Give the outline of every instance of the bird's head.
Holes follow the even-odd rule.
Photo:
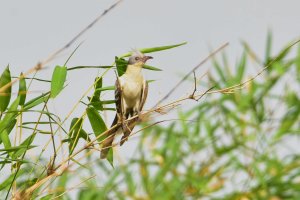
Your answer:
[[[128,64],[129,63],[131,65],[136,65],[142,67],[147,61],[148,60],[153,58],[154,57],[144,55],[144,54],[137,50],[134,50],[132,55],[129,58]]]

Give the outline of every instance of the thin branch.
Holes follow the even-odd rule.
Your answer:
[[[49,175],[53,173],[53,169],[55,164],[55,160],[57,156],[56,147],[54,138],[53,129],[50,116],[49,114],[48,117],[50,123],[49,123],[51,135],[51,139],[53,148],[53,158],[51,159],[50,160],[47,170],[47,174]],[[46,106],[46,111],[49,112],[48,107],[46,104],[45,108]]]
[[[61,53],[67,49],[81,36],[91,28],[106,15],[124,0],[120,0],[115,3],[111,5],[108,9],[104,10],[102,14],[101,14],[88,25],[82,30],[73,38],[66,44],[64,46],[53,53],[47,58],[43,61],[39,62],[33,67],[27,71],[22,75],[22,77],[20,76],[12,81],[8,83],[0,88],[0,93],[2,93],[7,90],[7,88],[11,87],[12,85],[18,81],[23,77],[26,77],[32,73],[33,73],[45,68],[44,67],[45,65],[54,59]]]
[[[159,101],[158,102],[154,107],[156,107],[170,96],[184,81],[194,72],[201,66],[213,57],[222,50],[229,45],[229,43],[225,43],[217,49],[211,53],[203,60],[197,65],[181,79],[167,94]]]

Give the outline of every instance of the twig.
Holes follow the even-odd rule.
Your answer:
[[[54,137],[52,125],[50,116],[48,114],[48,118],[50,123],[49,123],[51,135],[52,144],[53,148],[53,156],[52,160],[50,157],[50,161],[49,164],[47,168],[47,175],[50,175],[55,172],[53,170],[55,164],[55,160],[57,156],[56,147]],[[45,106],[47,112],[49,112],[47,104]]]
[[[195,93],[197,90],[197,81],[195,73],[195,71],[193,71],[194,81],[194,89],[192,93],[189,97],[191,98],[189,99],[194,99],[195,101],[195,96],[194,98]]]
[[[45,64],[49,63],[51,61],[55,58],[61,53],[65,50],[69,48],[75,41],[87,31],[91,28],[101,19],[113,9],[123,1],[124,0],[118,0],[117,2],[113,4],[100,15],[95,19],[88,25],[82,30],[73,38],[66,44],[61,48],[56,51],[49,56],[43,61],[39,62],[33,67],[26,72],[24,73],[22,77],[19,77],[8,83],[0,88],[0,93],[2,93],[8,88],[18,81],[23,77],[25,77],[32,73],[36,72],[44,68]]]
[[[159,101],[158,102],[154,107],[156,107],[170,96],[178,87],[179,86],[194,72],[201,66],[205,63],[211,58],[226,47],[227,47],[229,43],[225,43],[217,49],[211,53],[203,60],[197,65],[181,79],[167,94]]]

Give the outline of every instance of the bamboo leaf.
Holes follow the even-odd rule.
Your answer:
[[[46,102],[49,97],[50,92],[46,92],[48,93],[45,93],[31,100],[24,104],[24,110],[28,110],[42,103]]]
[[[53,73],[52,77],[51,86],[51,98],[55,98],[62,90],[63,89],[67,74],[67,67],[61,66],[56,66]]]
[[[110,148],[107,155],[107,160],[114,169],[113,156],[113,150],[114,149]]]
[[[19,91],[18,95],[20,96],[20,100],[19,105],[23,106],[25,102],[26,98],[26,81],[23,75],[23,73],[21,73],[20,76],[21,77],[19,81]]]
[[[5,130],[1,132],[0,137],[0,138],[2,141],[5,149],[7,149],[11,148],[11,143],[9,138],[9,134],[6,128]]]
[[[266,47],[265,62],[267,64],[270,62],[271,58],[272,41],[272,35],[271,31],[268,31],[267,38]]]
[[[150,53],[160,51],[166,50],[181,46],[187,44],[187,42],[182,42],[184,43],[181,43],[173,45],[164,46],[154,47],[146,48],[138,49],[140,52],[145,53]],[[128,53],[121,55],[120,58],[127,57],[131,56],[132,54],[132,52],[128,52]]]
[[[97,90],[101,88],[102,88],[102,84],[103,82],[102,77],[97,77],[96,79],[95,77],[94,88],[94,93],[91,99],[90,100],[90,104],[94,104],[92,105],[98,110],[103,110],[103,106],[101,100],[100,102],[100,98],[101,90]]]
[[[99,69],[100,68],[105,69],[115,67],[113,66],[74,66],[76,67],[71,67],[67,69],[68,71],[82,69]]]
[[[5,189],[10,186],[15,179],[15,175],[17,179],[19,177],[22,175],[26,172],[28,172],[28,171],[24,169],[20,169],[17,174],[15,173],[10,174],[8,178],[3,181],[2,182],[0,185],[0,191],[4,190]]]
[[[107,86],[105,87],[98,88],[94,91],[101,91],[99,92],[103,91],[110,90],[115,90],[115,86]]]
[[[11,86],[10,86],[2,92],[0,94],[0,112],[4,112],[8,106],[11,98]],[[5,70],[3,72],[0,78],[0,89],[11,82],[11,77],[9,67],[8,65]]]
[[[31,145],[34,140],[35,136],[36,136],[36,132],[35,132],[33,133],[29,136],[17,147],[12,147],[15,148],[20,148],[18,149],[17,150],[12,157],[15,159],[21,156],[28,150],[37,146]]]
[[[9,127],[10,123],[18,116],[18,112],[17,107],[18,107],[20,98],[18,97],[11,105],[8,110],[8,111],[5,115],[2,121],[0,121],[0,134],[2,134],[2,133],[5,129]],[[0,144],[2,142],[1,138],[0,140]]]
[[[282,119],[281,122],[281,123],[276,134],[275,139],[279,139],[281,137],[285,134],[289,133],[290,131],[290,130],[295,123],[297,123],[297,119],[299,119],[300,112],[300,108],[299,104],[297,105],[296,105],[289,110]],[[298,122],[299,124],[299,121]]]
[[[69,140],[70,138],[69,145],[69,154],[73,154],[72,153],[76,146],[79,140],[79,134],[82,127],[83,119],[81,118],[73,118],[71,122],[70,128],[69,131],[70,132],[69,135]]]
[[[115,57],[115,61],[118,75],[119,77],[123,75],[125,72],[127,68],[128,63],[129,62],[122,58]]]
[[[238,65],[237,71],[236,78],[237,83],[240,83],[242,81],[245,71],[247,59],[247,55],[246,52],[244,52],[240,61]]]
[[[18,146],[12,147],[1,149],[0,150],[1,153],[2,151],[5,152],[16,152],[23,149],[28,149],[36,147],[36,146],[31,145],[33,146],[21,145],[20,145]]]
[[[163,70],[149,65],[143,65],[143,68],[146,69],[154,71],[161,71]]]
[[[89,107],[86,109],[87,115],[93,130],[96,137],[101,134],[105,131],[107,130],[107,129],[106,125],[104,121],[98,112],[94,107]],[[103,141],[103,137],[99,137],[98,139],[99,143],[102,139]]]
[[[122,76],[125,72],[127,68],[128,62],[128,61],[123,58],[121,58],[115,57],[115,61],[118,74],[118,76]],[[143,65],[143,68],[148,70],[157,71],[162,71],[162,70],[156,67],[148,65]]]

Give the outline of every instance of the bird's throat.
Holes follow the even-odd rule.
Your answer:
[[[142,66],[134,65],[128,65],[126,70],[126,74],[132,76],[140,76],[141,74]]]

